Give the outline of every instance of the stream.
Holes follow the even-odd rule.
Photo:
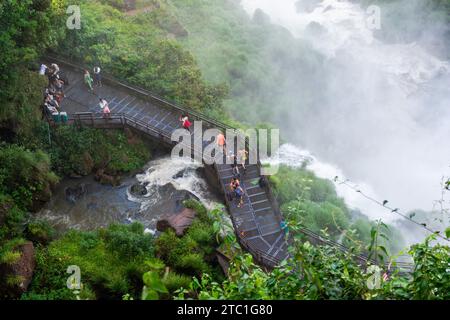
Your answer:
[[[210,209],[222,201],[219,196],[210,191],[202,170],[203,166],[188,159],[173,159],[164,155],[149,162],[140,174],[123,177],[121,185],[116,187],[106,185],[102,185],[94,180],[93,176],[89,176],[78,179],[64,179],[58,186],[51,200],[34,217],[46,220],[61,233],[69,229],[88,230],[94,230],[101,227],[105,227],[112,223],[130,223],[137,221],[143,224],[147,232],[156,233],[156,223],[161,215],[176,211],[184,199],[193,198],[201,200]]]

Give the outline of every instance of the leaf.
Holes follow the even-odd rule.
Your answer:
[[[450,238],[450,227],[448,227],[445,231],[446,238]]]
[[[143,300],[159,300],[159,296],[157,292],[153,290],[149,290],[148,288],[144,287],[144,291],[142,295]]]
[[[378,246],[379,249],[384,253],[385,253],[386,256],[389,256],[387,250],[384,246]]]
[[[160,270],[164,268],[165,266],[163,262],[158,259],[149,259],[151,260],[146,260],[146,265],[151,269],[156,270]]]
[[[159,276],[156,272],[151,271],[146,273],[145,273],[143,277],[144,284],[148,287],[149,290],[152,290],[163,293],[168,293],[168,291]]]
[[[389,201],[388,200],[384,200],[383,202],[383,206],[385,206]]]
[[[378,235],[382,238],[383,238],[388,241],[390,240],[386,235],[381,233],[381,234]]]

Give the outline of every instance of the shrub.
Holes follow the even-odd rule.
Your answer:
[[[0,162],[2,165],[0,169],[0,191],[12,197],[17,205],[22,209],[30,209],[35,201],[47,201],[51,194],[50,188],[57,183],[58,179],[50,170],[50,159],[44,152],[40,151],[32,152],[16,145],[0,145]]]
[[[210,270],[210,268],[205,262],[202,255],[199,253],[188,253],[180,257],[180,260],[178,264],[179,268],[191,274],[201,275],[204,272],[206,272]]]
[[[105,234],[105,240],[110,251],[118,253],[121,257],[129,258],[133,258],[137,256],[148,254],[153,254],[153,240],[152,236],[148,234],[144,234],[144,228],[142,224],[136,222],[130,225],[126,225],[114,224],[110,225]]]
[[[172,294],[177,290],[181,288],[188,288],[191,282],[191,278],[187,276],[178,274],[173,272],[169,272],[166,277],[163,278],[163,282],[170,294]]]
[[[39,243],[43,245],[47,245],[55,237],[56,233],[55,229],[47,221],[43,220],[36,220],[28,223],[26,231],[27,238],[35,243]]]
[[[68,276],[66,272],[68,265],[76,265],[80,267],[82,283],[87,296],[92,296],[92,291],[96,298],[111,299],[120,299],[124,294],[131,293],[136,284],[141,288],[141,281],[136,280],[145,272],[144,261],[153,257],[152,242],[147,235],[143,235],[143,226],[133,225],[112,225],[104,230],[86,232],[71,230],[61,238],[50,243],[48,247],[39,249],[36,271],[30,290],[30,294],[23,298],[28,298],[34,295],[41,295],[49,297],[56,297],[63,296],[72,298],[73,294],[64,290]],[[131,254],[126,252],[134,243],[138,249],[132,248]]]

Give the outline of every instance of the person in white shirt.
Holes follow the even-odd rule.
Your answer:
[[[50,65],[52,66],[51,67],[53,71],[53,75],[56,75],[60,70],[58,65],[54,63]]]
[[[46,71],[48,68],[45,64],[41,64],[39,74],[41,75],[45,75]]]
[[[108,102],[103,98],[100,98],[100,100],[99,105],[102,110],[102,112],[105,108],[106,107],[108,106]]]

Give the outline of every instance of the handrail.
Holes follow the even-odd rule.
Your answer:
[[[219,121],[205,116],[197,111],[192,109],[183,107],[173,101],[171,101],[156,94],[135,84],[132,84],[124,80],[120,80],[116,78],[112,75],[104,72],[102,72],[102,78],[108,81],[119,85],[125,87],[130,90],[137,92],[153,99],[159,102],[168,107],[170,107],[184,113],[188,113],[196,118],[206,122],[211,125],[211,124],[223,130],[230,129],[238,130],[235,128]],[[79,61],[75,64],[62,58],[47,53],[45,56],[47,58],[55,61],[61,64],[69,65],[70,67],[81,70],[90,70],[91,68],[87,67],[83,62]]]

